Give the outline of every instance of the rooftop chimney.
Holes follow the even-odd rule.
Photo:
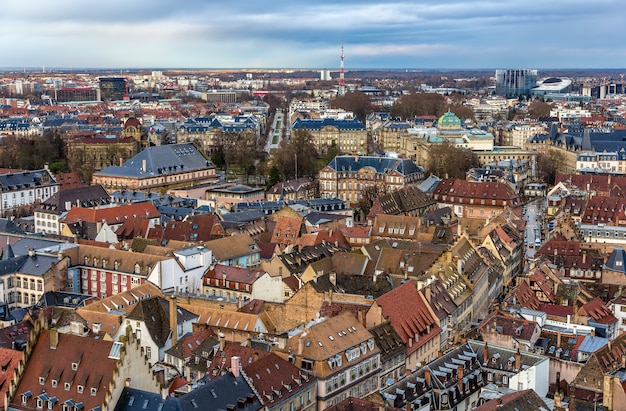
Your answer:
[[[425,370],[424,377],[427,388],[431,386],[431,374],[429,370],[427,370],[429,369]]]
[[[304,337],[306,336],[306,332],[302,332],[304,333],[301,333],[298,339],[298,350],[297,354],[300,355],[302,355],[304,347]]]
[[[485,364],[488,362],[489,356],[488,349],[488,345],[486,341],[485,343],[483,353],[483,364]]]
[[[460,395],[463,395],[464,391],[463,376],[464,365],[458,365],[457,370],[457,380],[458,388]]]
[[[175,295],[170,297],[169,306],[170,327],[171,331],[171,346],[175,346],[177,342],[177,336],[178,338],[177,331],[178,327],[177,326],[177,308],[176,299]]]
[[[521,354],[519,348],[518,346],[518,348],[515,357],[515,369],[518,370],[520,369],[521,365]]]
[[[220,332],[218,335],[219,335],[219,349],[223,351],[224,350],[225,342],[225,336],[224,334]]]
[[[233,375],[235,378],[239,378],[240,374],[240,358],[237,356],[232,356],[231,359],[231,371]]]
[[[55,328],[51,328],[49,331],[50,341],[50,349],[56,350],[58,343],[59,339],[58,332]]]

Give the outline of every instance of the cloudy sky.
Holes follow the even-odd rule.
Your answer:
[[[0,44],[3,50],[0,67],[149,68],[338,68],[341,45],[345,45],[345,70],[361,68],[392,68],[409,69],[432,68],[626,68],[626,44],[622,37],[625,8],[624,0],[433,0],[385,2],[381,1],[327,0],[308,1],[298,0],[244,0],[230,1],[192,0],[0,0]]]

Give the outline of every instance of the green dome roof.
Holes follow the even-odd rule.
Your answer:
[[[453,113],[448,110],[444,115],[439,118],[438,122],[438,126],[442,128],[448,128],[453,129],[451,128],[457,129],[461,128],[461,122],[459,118]]]

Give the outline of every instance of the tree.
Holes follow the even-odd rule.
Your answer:
[[[347,111],[354,113],[355,117],[359,119],[361,122],[365,123],[366,116],[374,111],[374,107],[368,94],[360,92],[348,92],[342,96],[338,96],[334,99],[330,101],[330,106],[333,108],[341,108]]]
[[[470,106],[469,106],[462,104],[458,104],[450,106],[449,110],[453,113],[460,119],[465,120],[469,119],[471,120],[475,120],[474,109]]]
[[[478,157],[473,151],[459,148],[447,142],[431,146],[427,170],[430,173],[443,178],[447,177],[451,178],[464,179],[468,170],[472,168],[479,167],[480,163]]]
[[[317,160],[319,156],[315,147],[312,134],[306,130],[296,130],[291,134],[289,142],[282,140],[278,148],[273,155],[282,178],[289,179],[296,177],[305,176],[313,177],[317,173],[318,167]]]
[[[545,118],[550,116],[550,111],[554,106],[550,104],[539,100],[535,100],[530,103],[528,110],[528,114],[533,118]]]
[[[358,206],[364,218],[368,215],[375,199],[387,193],[386,185],[375,185],[367,186],[361,190],[360,197],[358,202]]]
[[[390,114],[395,117],[399,117],[405,119],[417,116],[434,116],[438,117],[444,114],[446,110],[446,102],[443,96],[437,93],[413,93],[401,97],[395,102],[391,109]]]
[[[546,153],[539,153],[536,158],[536,177],[541,181],[549,185],[554,185],[557,172],[558,172],[564,161],[564,157],[562,153],[556,150],[551,149]]]
[[[222,145],[219,145],[215,151],[215,153],[211,156],[211,160],[215,166],[217,168],[222,169],[226,163],[224,148]]]
[[[269,177],[267,183],[267,187],[268,189],[272,187],[282,180],[281,179],[280,172],[278,166],[275,164],[270,168],[269,173]]]
[[[339,150],[335,142],[333,141],[331,145],[328,148],[325,154],[322,158],[322,162],[324,166],[331,162],[334,158],[340,154]]]

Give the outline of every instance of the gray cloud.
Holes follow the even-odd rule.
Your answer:
[[[346,45],[346,68],[417,68],[554,67],[619,67],[625,65],[626,49],[619,39],[621,0],[595,0],[461,1],[439,0],[386,2],[376,1],[285,1],[263,2],[243,0],[218,4],[199,0],[181,1],[151,0],[92,2],[73,0],[31,0],[27,1],[3,0],[0,22],[0,41],[4,50],[1,66],[10,67],[34,66],[83,67],[337,67],[340,44]]]

